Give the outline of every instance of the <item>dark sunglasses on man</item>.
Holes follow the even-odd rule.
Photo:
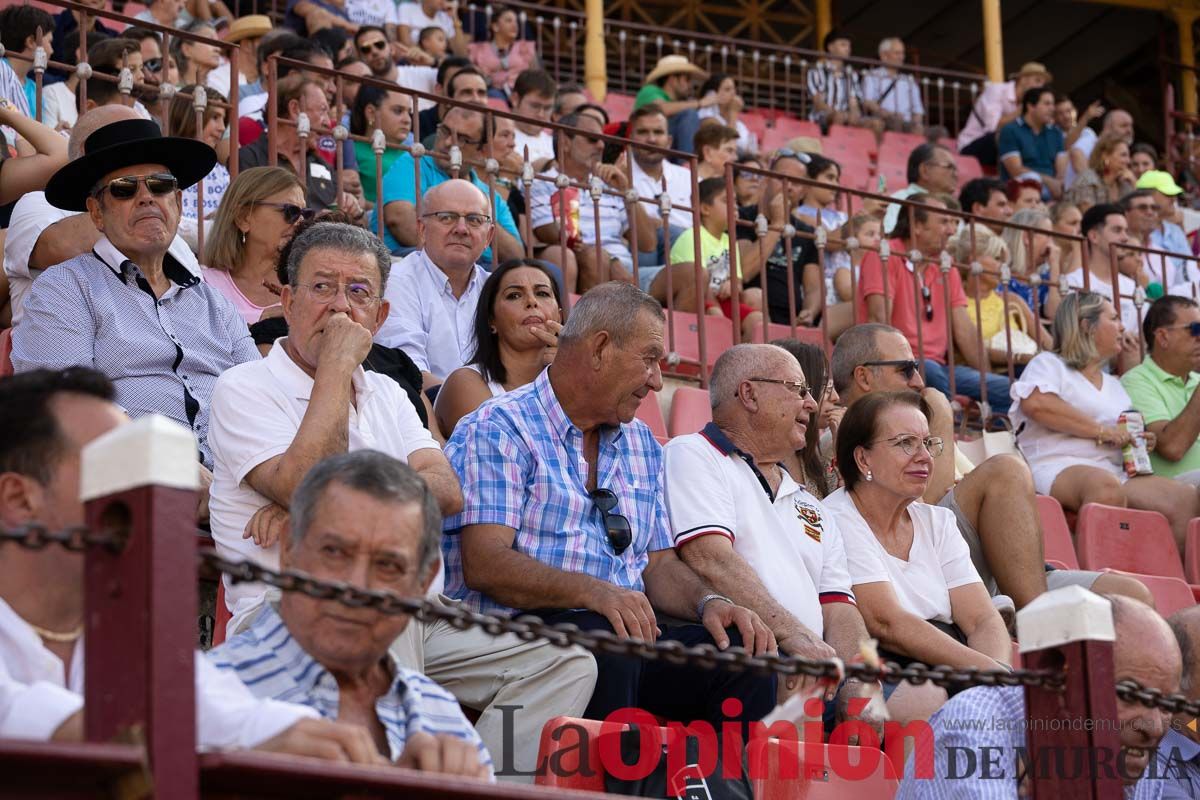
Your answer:
[[[380,40],[373,42],[364,44],[359,47],[360,53],[366,55],[374,51],[382,51],[387,49],[389,45],[385,40]]]
[[[591,498],[600,512],[605,526],[608,539],[616,555],[620,556],[632,544],[632,532],[629,520],[623,515],[611,512],[618,506],[618,499],[614,492],[605,488],[599,488],[590,493]]]
[[[1187,330],[1192,337],[1196,338],[1200,338],[1200,321],[1164,327],[1168,330],[1174,330],[1178,329]]]
[[[178,189],[178,180],[169,173],[155,173],[147,175],[135,175],[119,177],[99,186],[93,193],[96,197],[107,190],[112,198],[122,200],[133,198],[137,193],[139,184],[144,182],[152,196],[162,196],[172,193]]]
[[[883,360],[881,361],[869,361],[865,362],[860,366],[871,367],[893,367],[904,376],[905,380],[911,380],[914,375],[918,372],[920,364],[915,360]]]

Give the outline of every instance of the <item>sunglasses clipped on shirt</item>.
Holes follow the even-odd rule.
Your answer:
[[[605,488],[599,488],[590,493],[591,498],[600,512],[605,526],[608,539],[616,555],[620,556],[632,544],[632,530],[628,518],[620,514],[611,512],[617,507],[618,499],[615,493]]]
[[[162,196],[175,192],[178,187],[178,180],[169,173],[156,173],[147,175],[135,175],[119,177],[97,187],[93,193],[96,197],[107,190],[112,198],[122,200],[133,198],[137,193],[139,184],[144,182],[149,192],[155,196]]]
[[[914,359],[908,360],[894,360],[872,361],[863,362],[860,366],[871,367],[894,367],[903,375],[906,380],[910,380],[919,371],[919,363]]]

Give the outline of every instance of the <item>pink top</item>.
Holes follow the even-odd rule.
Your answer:
[[[1018,99],[1015,95],[1015,80],[1002,83],[986,83],[983,90],[978,97],[957,140],[959,151],[986,133],[994,133],[1001,117],[1017,110]]]
[[[203,280],[219,292],[234,305],[240,315],[248,326],[258,322],[263,312],[268,306],[258,306],[248,299],[237,286],[228,271],[201,266],[201,276]]]
[[[949,340],[947,326],[948,311],[942,273],[937,263],[927,264],[920,278],[921,285],[929,289],[928,298],[922,296],[919,301],[921,306],[920,334],[918,338],[917,292],[911,264],[903,255],[904,241],[891,240],[891,253],[887,263],[888,277],[887,296],[891,296],[893,303],[890,324],[905,334],[917,359],[926,358],[942,364],[946,363]],[[885,295],[880,258],[876,252],[867,252],[863,258],[857,290],[858,319],[868,320],[866,300],[871,295]],[[950,310],[968,305],[958,271],[952,268],[945,276],[949,283],[949,298]],[[932,314],[926,313],[925,308],[932,309]],[[919,340],[924,347],[923,353],[919,346]]]
[[[524,70],[538,67],[539,61],[535,44],[529,40],[518,40],[512,44],[505,58],[501,57],[492,41],[473,43],[469,45],[469,58],[487,79],[491,87],[499,89],[511,89],[518,75]]]

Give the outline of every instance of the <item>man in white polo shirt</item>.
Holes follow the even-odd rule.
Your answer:
[[[440,384],[451,373],[473,358],[475,349],[474,321],[477,304],[488,273],[476,263],[492,241],[495,229],[487,196],[468,180],[452,179],[433,187],[424,195],[421,219],[416,220],[422,248],[406,256],[397,263],[385,294],[391,309],[374,338],[381,344],[403,350],[421,370],[425,389]]]
[[[804,446],[806,422],[816,406],[797,360],[777,346],[742,344],[723,353],[714,365],[709,388],[715,420],[698,433],[675,438],[665,447],[665,494],[676,548],[681,558],[718,592],[755,611],[773,630],[781,651],[805,659],[854,658],[868,635],[852,594],[842,538],[833,518],[818,499],[792,478],[779,462]],[[844,717],[850,698],[870,696],[876,687],[850,679],[840,687],[837,699],[838,717]]]
[[[288,283],[280,297],[289,331],[262,360],[227,370],[219,379],[212,399],[214,474],[210,503],[213,536],[221,555],[279,568],[279,540],[295,488],[312,466],[330,455],[373,448],[408,464],[426,482],[445,516],[461,510],[462,496],[457,477],[401,388],[392,380],[360,367],[389,308],[384,296],[392,257],[379,240],[361,228],[335,223],[318,223],[295,237],[288,260]],[[578,648],[562,650],[543,640],[526,643],[511,635],[492,637],[479,628],[459,631],[442,622],[411,624],[392,647],[403,666],[420,671],[450,691],[462,705],[481,712],[476,727],[497,764],[497,778],[531,779],[541,727],[545,720],[558,715],[578,716],[587,705],[597,673],[592,656]],[[260,584],[225,584],[226,603],[234,617],[226,630],[231,635],[243,629],[264,607],[267,592]],[[433,598],[440,593],[444,579],[439,572],[429,591]]]

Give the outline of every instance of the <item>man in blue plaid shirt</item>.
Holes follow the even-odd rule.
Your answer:
[[[673,551],[662,486],[662,450],[646,425],[634,418],[641,401],[663,386],[658,362],[663,356],[663,311],[657,302],[631,284],[611,283],[592,288],[575,306],[561,333],[556,361],[532,383],[487,403],[459,423],[445,453],[461,479],[465,501],[464,512],[446,520],[444,544],[448,593],[475,610],[504,614],[520,609],[554,623],[566,622],[640,640],[672,639],[687,645],[714,643],[722,649],[737,643],[758,654],[777,648],[772,633],[756,614],[713,592]],[[639,707],[675,720],[758,720],[776,704],[773,677],[676,667],[659,662],[597,654],[598,681],[585,716],[601,720],[617,709]],[[689,622],[685,625],[658,619],[656,613]],[[722,710],[727,697],[740,701]]]

